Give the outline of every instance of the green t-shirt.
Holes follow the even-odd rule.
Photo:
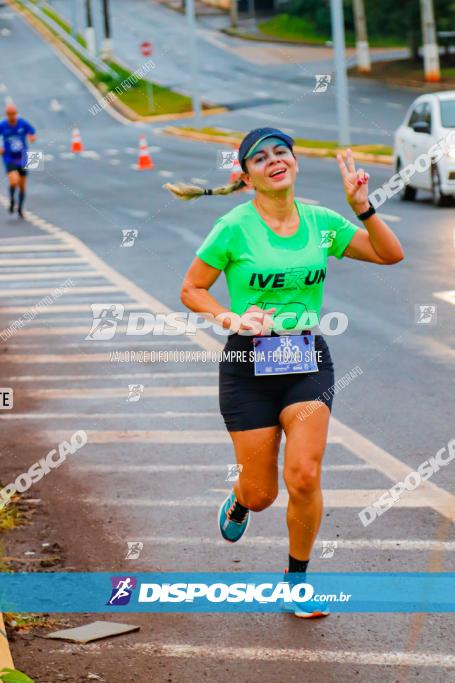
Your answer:
[[[197,256],[211,266],[224,271],[231,302],[230,310],[241,315],[253,304],[263,308],[277,307],[277,312],[273,314],[275,330],[290,330],[296,327],[302,329],[319,323],[328,255],[340,258],[358,228],[338,213],[326,208],[296,202],[300,217],[298,232],[289,237],[280,236],[266,225],[251,200],[236,207],[218,220],[197,251]]]

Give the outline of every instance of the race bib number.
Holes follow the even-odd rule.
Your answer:
[[[317,358],[314,335],[287,336],[275,337],[255,337],[253,341],[254,345],[254,365],[255,375],[276,375],[318,372]]]

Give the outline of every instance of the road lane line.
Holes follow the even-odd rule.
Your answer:
[[[71,312],[83,312],[89,314],[89,321],[93,320],[92,312],[90,307],[90,303],[82,303],[74,304],[69,303],[67,304],[53,304],[48,306],[49,310],[45,312],[54,314],[64,312],[62,313]],[[24,306],[12,306],[0,307],[0,314],[5,314],[29,312],[32,305],[30,302],[30,305]],[[135,310],[143,311],[146,308],[146,304],[127,302],[122,302],[122,304],[125,308],[125,312]]]
[[[219,508],[221,501],[230,493],[230,489],[220,489],[217,497],[201,496],[189,497],[185,499],[155,499],[135,497],[131,498],[125,497],[125,491],[122,487],[122,498],[112,498],[90,497],[84,498],[84,503],[100,506],[115,506],[148,508],[163,507],[189,507],[195,509],[202,507]],[[387,491],[380,489],[325,489],[323,493],[324,506],[330,508],[363,508],[371,504]],[[395,503],[395,508],[422,508],[428,506],[427,500],[421,500],[416,496],[405,495]],[[288,495],[286,491],[280,491],[271,508],[287,508],[288,502]],[[361,529],[360,519],[358,524]]]
[[[195,645],[187,643],[158,642],[136,643],[122,647],[133,654],[139,652],[147,654],[154,658],[163,657],[188,659],[194,658],[200,660],[204,658],[224,660],[231,664],[236,661],[248,661],[269,662],[273,661],[292,662],[313,662],[325,664],[332,663],[384,667],[389,666],[417,668],[421,667],[455,669],[455,654],[425,653],[413,651],[382,651],[332,650],[293,648],[250,647],[220,647],[218,643],[203,645]],[[91,654],[104,655],[106,651],[117,649],[116,643],[90,643],[84,646],[84,652]],[[61,655],[80,651],[80,644],[66,644],[55,652]]]
[[[378,216],[383,219],[390,222],[401,222],[401,217],[389,214],[387,214],[380,212],[382,213],[378,213]]]
[[[109,430],[86,430],[89,444],[114,443],[168,443],[177,444],[184,443],[188,444],[197,443],[211,444],[226,443],[231,443],[231,439],[227,431],[222,430]],[[53,443],[62,441],[68,438],[68,431],[54,430],[43,430],[41,433],[43,437]],[[328,436],[328,443],[343,443],[337,436]],[[22,437],[20,433],[15,437],[18,442]]]
[[[161,644],[159,651],[155,648],[153,643],[138,643],[131,646],[133,651],[145,651],[156,657],[158,652],[160,656],[187,658],[197,657],[201,658],[234,660],[259,661],[286,661],[334,663],[384,667],[385,666],[432,667],[455,669],[455,655],[448,654],[395,651],[384,652],[378,651],[332,650],[293,648],[243,647],[231,647],[207,646],[183,644]]]
[[[91,412],[88,414],[79,412],[77,413],[43,413],[39,412],[31,413],[10,413],[5,411],[1,416],[1,420],[32,419],[36,419],[40,420],[47,419],[82,419],[80,418],[95,419],[126,418],[128,417],[153,419],[158,418],[184,418],[189,417],[193,419],[198,418],[216,418],[221,419],[219,412],[177,412],[173,411],[155,412],[137,412],[135,410],[129,415],[125,412],[117,413],[113,412],[105,413],[97,413]],[[134,375],[127,377],[130,381],[134,379]],[[366,464],[364,468],[370,468]],[[86,388],[81,388],[82,392]]]
[[[26,258],[12,259],[0,259],[0,266],[4,265],[6,266],[23,265],[27,266],[46,265],[51,265],[55,264],[60,265],[66,264],[85,263],[84,259],[77,257],[69,257],[55,258],[49,257],[51,258],[38,258],[30,259]]]
[[[332,418],[331,427],[343,440],[345,447],[362,460],[372,465],[394,483],[405,480],[406,476],[415,470],[370,441],[354,430],[339,422],[336,418]],[[423,481],[416,490],[408,492],[425,498],[431,507],[445,517],[455,521],[455,496],[430,481]],[[429,453],[428,457],[434,454]]]
[[[317,539],[314,544],[316,548],[325,548],[326,543],[336,543],[336,550],[375,550],[421,551],[455,552],[455,541],[412,540],[408,539],[338,539],[328,540]],[[141,542],[165,545],[195,545],[199,546],[207,544],[226,548],[226,542],[223,538],[209,537],[192,537],[184,536],[180,537],[164,536],[141,536]],[[284,536],[258,536],[246,535],[242,540],[242,545],[255,546],[287,547],[289,543],[288,538]]]
[[[163,340],[144,340],[116,341],[86,340],[85,337],[76,342],[58,342],[52,345],[56,350],[63,349],[80,349],[83,347],[89,350],[90,348],[111,347],[113,352],[119,349],[129,349],[134,350],[134,347],[163,346]],[[43,342],[32,343],[27,342],[19,343],[7,343],[9,349],[17,350],[37,348],[38,349],[46,349],[50,345]],[[168,347],[173,346],[182,347],[173,350],[176,351],[188,352],[183,347],[193,345],[191,341],[183,339],[178,341],[166,341],[166,346],[160,350],[165,353],[169,352]],[[84,333],[87,334],[90,329],[85,329]],[[125,354],[125,351],[120,352]]]
[[[117,286],[111,285],[99,285],[95,286],[74,286],[66,290],[62,295],[76,296],[80,294],[93,294],[113,292],[119,293],[121,291]],[[20,297],[28,297],[49,295],[55,292],[55,287],[51,287],[49,288],[38,288],[16,289],[3,289],[1,293],[1,298]]]
[[[67,245],[61,243],[57,243],[46,244],[42,244],[14,245],[16,244],[8,245],[0,245],[0,253],[23,252],[33,253],[41,251],[45,252],[64,251],[71,251]],[[33,236],[29,238],[33,241]]]
[[[72,466],[72,469],[77,471],[107,473],[132,473],[136,472],[147,473],[201,472],[222,472],[227,473],[228,465],[202,465],[198,464],[184,465],[119,465],[115,464],[111,465],[105,465],[91,464],[89,465],[78,465]],[[345,464],[343,465],[323,465],[323,472],[354,471],[374,470],[372,466],[361,464]]]
[[[455,290],[449,290],[451,291],[447,291],[437,292],[433,293],[433,296],[446,302],[450,304],[455,305]]]
[[[94,398],[113,399],[124,396],[126,389],[117,387],[91,388],[86,386],[79,388],[57,389],[44,389],[21,390],[22,397],[51,399],[58,398],[68,398],[85,400]],[[213,386],[174,386],[152,387],[145,387],[142,393],[141,397],[205,397],[218,395],[218,387],[215,383]]]
[[[110,374],[105,376],[97,374],[53,375],[34,375],[12,376],[2,376],[2,381],[13,381],[17,382],[24,381],[52,381],[56,380],[69,381],[99,379],[125,379],[148,378],[149,380],[160,379],[190,378],[195,377],[218,377],[218,371],[187,371],[185,372],[153,372],[153,375],[149,372],[139,373],[124,373]]]
[[[41,280],[49,280],[55,278],[65,279],[71,277],[77,278],[84,277],[98,278],[102,277],[95,271],[52,271],[48,270],[44,272],[18,272],[2,274],[0,270],[0,281],[12,281]]]

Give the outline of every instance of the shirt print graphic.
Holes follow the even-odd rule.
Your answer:
[[[268,273],[252,272],[249,281],[249,287],[261,290],[287,289],[294,290],[303,290],[310,286],[317,285],[325,281],[326,273],[326,268],[314,268],[297,267],[293,268],[284,269],[280,272]]]

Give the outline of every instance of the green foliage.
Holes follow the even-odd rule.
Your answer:
[[[404,38],[413,51],[415,57],[417,48],[421,43],[421,25],[420,4],[419,0],[382,0],[378,3],[371,0],[364,0],[369,37],[384,36]],[[330,6],[330,0],[289,0],[288,5],[283,9],[287,13],[308,21],[312,23],[314,34],[330,35],[331,31]],[[455,2],[451,0],[434,0],[434,5],[437,30],[448,30],[453,29],[455,22]],[[344,0],[345,28],[348,34],[354,32],[354,22],[352,6],[352,0]]]
[[[32,679],[25,674],[19,671],[14,669],[4,668],[0,673],[0,680],[4,683],[35,683]]]

